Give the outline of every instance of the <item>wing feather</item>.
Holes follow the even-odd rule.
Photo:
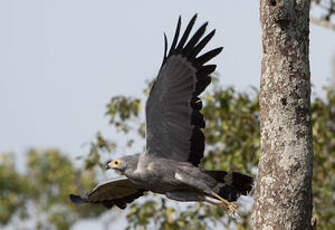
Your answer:
[[[222,51],[222,48],[214,49],[197,58],[197,56],[215,34],[215,30],[211,31],[208,35],[204,36],[208,23],[204,23],[194,34],[189,40],[190,34],[198,15],[194,15],[188,24],[179,42],[178,41],[181,24],[181,17],[179,17],[173,41],[169,51],[165,48],[163,63],[159,73],[153,84],[146,106],[146,152],[157,157],[161,157],[180,161],[189,162],[196,166],[200,161],[203,156],[205,139],[201,129],[205,127],[205,123],[204,118],[200,111],[202,107],[202,102],[198,96],[204,91],[211,81],[210,75],[215,69],[217,65],[203,65]],[[167,46],[167,40],[165,39],[165,47]]]
[[[164,34],[164,53],[163,62],[164,64],[167,58],[167,54],[168,44],[167,38],[165,32]]]
[[[206,53],[199,57],[195,60],[195,65],[197,66],[201,66],[207,62],[211,59],[216,56],[221,52],[223,48],[221,47],[219,48],[217,48]]]
[[[169,55],[167,56],[171,56],[173,51],[174,51],[178,40],[180,31],[181,23],[181,16],[179,16],[179,17],[175,33],[172,44],[170,50]]]
[[[181,52],[184,45],[194,25],[195,21],[197,17],[197,14],[195,14],[190,21],[180,41],[176,49],[177,52]]]
[[[110,180],[99,184],[95,186],[93,190],[81,196],[70,194],[70,198],[73,203],[99,203],[103,204],[107,208],[111,208],[115,205],[122,209],[126,208],[127,204],[131,202],[144,194],[145,190],[138,188],[138,186],[134,184],[128,179],[125,177],[121,177],[119,178]]]
[[[206,28],[208,24],[208,22],[207,22],[203,24],[196,32],[187,44],[184,49],[184,52],[187,53],[191,50],[192,50],[194,46],[198,43],[200,39],[203,35],[205,32]]]
[[[212,31],[207,35],[191,50],[187,53],[187,56],[190,58],[194,59],[206,45],[211,39],[215,34],[215,30]]]

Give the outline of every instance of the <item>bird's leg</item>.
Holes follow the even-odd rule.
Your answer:
[[[229,207],[233,213],[238,213],[237,206],[233,203],[226,200],[216,193],[212,192],[212,196],[213,196],[229,206]]]
[[[225,205],[225,203],[219,203],[211,201],[211,200],[206,199],[203,201],[213,205],[220,207],[221,208],[222,206],[231,218],[231,212]]]

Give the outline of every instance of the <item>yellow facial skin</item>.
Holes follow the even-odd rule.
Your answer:
[[[119,168],[121,164],[121,160],[117,159],[112,161],[108,164],[111,168]]]

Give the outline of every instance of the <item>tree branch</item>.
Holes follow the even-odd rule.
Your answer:
[[[310,21],[314,23],[315,24],[322,26],[335,31],[335,24],[332,24],[331,22],[324,20],[319,19],[314,17],[310,17]]]

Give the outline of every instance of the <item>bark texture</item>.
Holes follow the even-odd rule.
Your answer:
[[[256,190],[254,207],[251,225],[253,229],[262,230],[311,229],[310,223],[312,214],[312,190],[311,186],[312,176],[312,165],[313,155],[311,121],[310,102],[309,34],[309,16],[310,0],[260,0],[260,17],[262,29],[262,43],[263,47],[260,104],[261,128],[261,155],[259,163],[258,180]]]

